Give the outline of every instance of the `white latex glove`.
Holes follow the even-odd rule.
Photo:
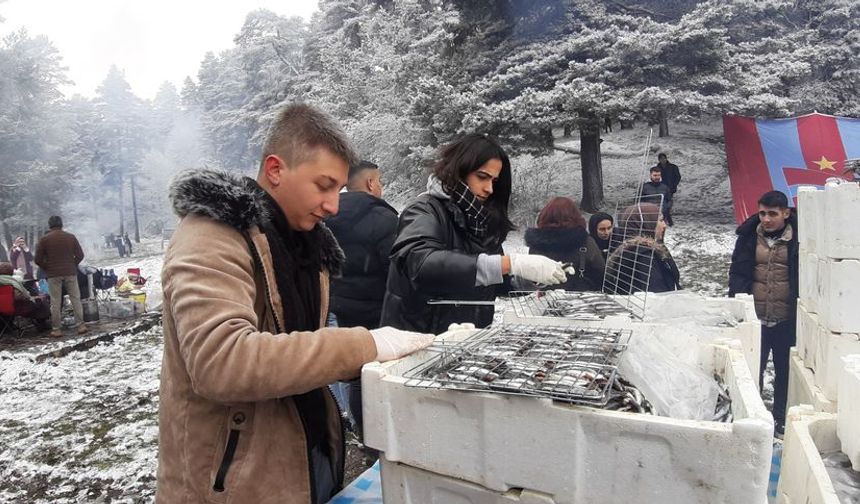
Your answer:
[[[540,255],[510,254],[511,270],[511,274],[536,283],[546,285],[553,285],[565,282],[568,278],[563,264]],[[572,271],[572,267],[568,266]]]
[[[430,346],[434,342],[435,335],[401,330],[388,326],[375,329],[370,331],[377,349],[377,355],[375,360],[379,362],[384,362],[401,358],[423,348]]]

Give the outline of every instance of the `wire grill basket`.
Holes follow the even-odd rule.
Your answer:
[[[510,301],[516,318],[525,319],[540,317],[558,317],[577,320],[602,320],[608,316],[636,316],[629,309],[604,293],[594,292],[575,292],[556,290],[552,291],[522,292],[511,293]]]
[[[407,386],[450,389],[551,398],[558,401],[598,406],[604,406],[610,397],[621,355],[626,348],[630,335],[630,331],[601,328],[549,327],[525,325],[502,325],[480,330],[463,341],[442,346],[438,354],[406,372]]]

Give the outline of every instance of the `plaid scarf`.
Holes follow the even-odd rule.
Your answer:
[[[451,194],[452,201],[464,212],[469,233],[478,238],[483,238],[487,233],[488,229],[489,213],[481,201],[472,193],[467,184],[460,180],[458,184],[454,189]]]

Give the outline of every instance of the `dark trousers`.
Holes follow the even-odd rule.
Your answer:
[[[672,208],[673,204],[672,196],[671,195],[664,201],[664,207],[663,211],[664,215],[664,219],[669,227],[674,225],[671,213]]]
[[[761,390],[763,386],[763,378],[769,354],[772,352],[775,373],[774,386],[773,416],[775,422],[784,425],[785,421],[787,394],[789,375],[789,352],[791,347],[795,345],[796,339],[796,320],[792,319],[778,323],[772,327],[761,326],[761,351],[759,385]]]

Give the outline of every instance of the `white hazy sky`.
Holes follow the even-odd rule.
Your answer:
[[[301,16],[308,19],[317,8],[317,0],[255,0],[233,1],[171,0],[0,0],[0,32],[3,36],[24,26],[31,35],[46,35],[60,52],[73,85],[63,91],[68,95],[78,93],[91,98],[106,75],[111,64],[115,64],[123,71],[135,94],[143,98],[152,99],[163,81],[170,81],[180,88],[186,76],[195,76],[206,51],[219,52],[232,46],[232,39],[239,31],[248,12],[262,7],[285,16]]]

